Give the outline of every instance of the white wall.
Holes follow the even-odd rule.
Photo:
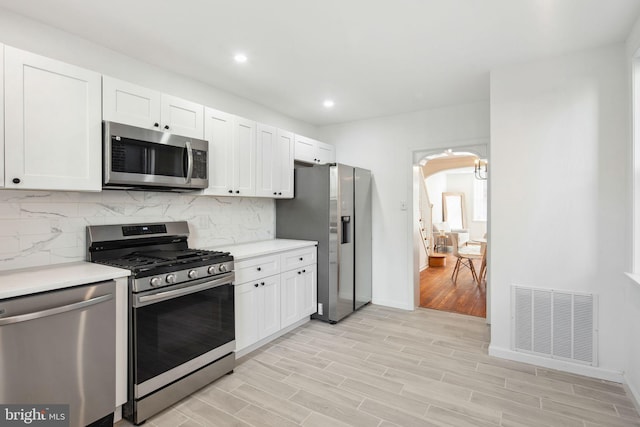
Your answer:
[[[447,177],[445,172],[433,174],[425,179],[425,180],[430,200],[433,205],[432,212],[434,223],[441,222],[443,221],[442,196],[442,193],[447,191]]]
[[[453,106],[324,127],[320,128],[322,139],[336,145],[337,161],[370,169],[374,175],[373,194],[373,303],[413,310],[414,294],[410,248],[409,222],[412,217],[412,182],[413,176],[411,155],[414,150],[433,148],[448,148],[467,144],[470,140],[487,139],[489,134],[489,109],[487,102]],[[402,209],[403,204],[409,207],[406,211]]]
[[[631,258],[630,272],[635,272],[636,281],[628,279],[625,297],[626,304],[624,312],[625,316],[623,321],[626,325],[626,334],[625,340],[628,344],[625,353],[626,358],[625,379],[636,400],[637,406],[640,411],[640,361],[640,309],[640,283],[637,279],[640,275],[640,19],[638,19],[626,43],[627,65],[629,72],[629,92],[634,94],[629,106],[633,106],[630,130],[633,137],[629,148],[630,170],[628,177],[630,191],[629,208],[633,213],[629,227],[632,231],[629,242]]]
[[[227,92],[222,88],[215,88],[200,82],[165,70],[119,53],[71,34],[0,8],[0,42],[9,45],[76,65],[137,84],[196,102],[224,111],[311,137],[317,137],[317,127],[291,118],[265,107]]]
[[[624,48],[620,45],[494,70],[491,74],[491,162],[490,262],[492,334],[490,352],[512,358],[520,357],[517,353],[508,354],[511,346],[511,284],[593,293],[599,295],[599,352],[600,370],[593,374],[619,378],[625,366],[626,323],[621,309],[624,305],[626,284],[623,272],[627,269],[628,235],[627,195],[628,145],[628,89]]]

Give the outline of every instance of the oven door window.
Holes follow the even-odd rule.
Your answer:
[[[138,174],[167,176],[172,177],[186,177],[188,165],[186,164],[188,161],[185,148],[162,144],[140,141],[123,137],[112,137],[111,159],[113,172],[133,173]]]
[[[233,340],[235,336],[234,321],[234,292],[233,285],[229,284],[137,308],[133,312],[133,317],[135,336],[134,343],[136,355],[135,382],[139,384]]]

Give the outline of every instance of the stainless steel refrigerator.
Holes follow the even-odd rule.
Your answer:
[[[281,238],[313,240],[318,241],[318,312],[311,317],[334,323],[371,301],[371,174],[369,170],[338,164],[297,166],[295,170],[295,193],[293,199],[280,199],[276,201],[276,237]]]

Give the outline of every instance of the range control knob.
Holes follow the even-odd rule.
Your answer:
[[[192,279],[194,279],[198,277],[198,272],[195,270],[190,270],[188,274],[188,277]]]
[[[162,284],[162,279],[159,277],[153,277],[150,281],[150,285],[154,287],[156,287]]]
[[[210,266],[207,271],[208,271],[208,274],[212,275],[216,273],[216,266]]]
[[[227,266],[225,264],[221,264],[219,267],[219,271],[222,272],[226,272],[227,270]]]
[[[165,279],[167,283],[171,283],[172,284],[176,282],[176,275],[174,274],[168,274]]]

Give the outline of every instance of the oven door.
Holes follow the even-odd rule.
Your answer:
[[[231,272],[224,275],[195,281],[169,289],[161,289],[133,295],[132,307],[132,377],[134,385],[134,398],[140,398],[230,353],[235,350],[234,295],[233,283],[235,273]]]

